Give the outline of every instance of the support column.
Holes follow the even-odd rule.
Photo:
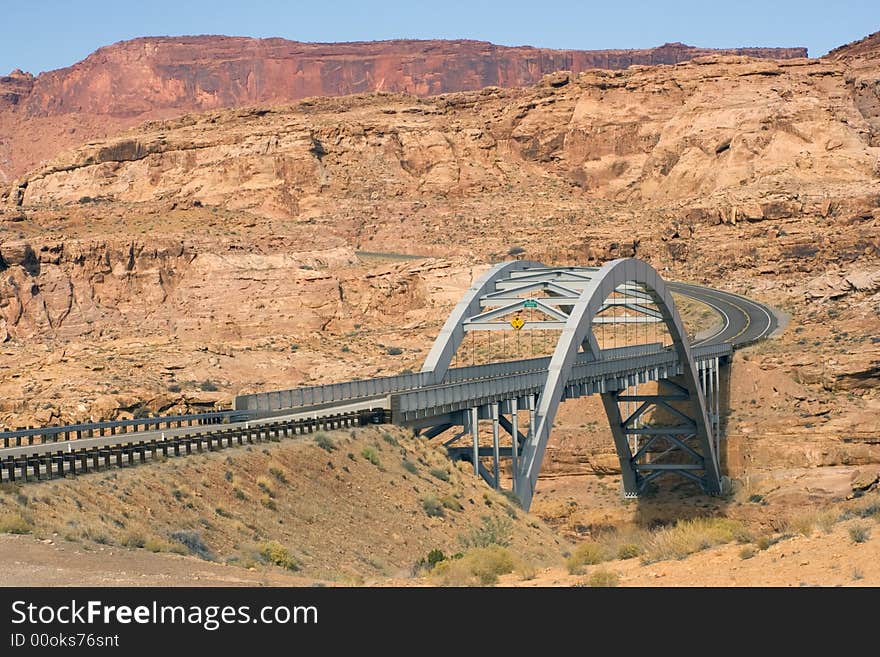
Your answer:
[[[637,497],[639,492],[638,478],[632,462],[633,453],[631,452],[628,437],[623,430],[623,418],[621,417],[619,404],[616,392],[601,393],[601,397],[608,420],[617,453],[620,461],[624,497]]]
[[[513,490],[517,493],[517,481],[519,473],[519,449],[518,438],[519,434],[518,425],[518,400],[515,398],[510,401],[511,407],[512,445],[512,470]]]
[[[473,445],[473,460],[474,474],[479,475],[479,409],[476,407],[470,409],[471,419],[471,429]]]
[[[527,399],[528,401],[529,419],[528,440],[530,444],[534,441],[535,436],[536,422],[536,409],[535,396],[530,394]]]
[[[494,485],[496,490],[500,489],[500,469],[499,462],[500,458],[499,435],[500,428],[499,415],[499,405],[498,402],[491,404],[491,411],[493,423],[493,463]]]
[[[720,398],[721,394],[720,385],[720,365],[719,360],[716,356],[715,361],[715,369],[714,373],[715,383],[715,390],[716,392],[714,402],[714,406],[716,422],[716,440],[719,447],[720,447]],[[716,450],[719,455],[719,461],[720,459],[720,453]]]

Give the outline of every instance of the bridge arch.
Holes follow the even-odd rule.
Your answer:
[[[678,371],[671,376],[658,378],[658,394],[636,398],[625,397],[641,403],[638,414],[652,404],[661,407],[684,420],[680,426],[652,430],[641,428],[638,432],[648,435],[648,444],[661,437],[690,462],[644,463],[647,446],[633,454],[626,434],[636,432],[629,424],[635,416],[622,418],[618,401],[624,398],[618,389],[600,392],[621,465],[624,491],[627,496],[637,496],[648,481],[665,472],[673,471],[697,482],[709,493],[721,493],[721,484],[716,445],[697,366],[673,299],[662,278],[652,266],[638,258],[612,260],[599,268],[580,269],[586,281],[567,315],[548,367],[546,379],[534,405],[528,436],[519,455],[514,445],[513,471],[514,489],[524,508],[529,509],[557,410],[564,397],[578,355],[582,350],[600,361],[604,356],[593,334],[592,325],[607,299],[623,284],[636,284],[648,294],[660,313],[678,359]],[[494,292],[497,284],[518,271],[522,280],[540,280],[540,274],[529,276],[527,271],[559,273],[572,268],[554,268],[532,261],[515,261],[496,265],[475,282],[452,312],[428,355],[422,371],[435,384],[441,383],[464,336],[466,323],[481,312],[481,301]],[[475,411],[471,424],[476,425],[479,416]],[[679,410],[682,403],[688,408],[686,413]],[[475,445],[478,434],[474,428]]]

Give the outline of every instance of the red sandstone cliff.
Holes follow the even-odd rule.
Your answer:
[[[190,37],[147,37],[103,47],[76,65],[34,76],[17,71],[0,79],[0,182],[13,178],[64,148],[109,135],[150,118],[165,118],[188,111],[248,105],[282,103],[312,96],[327,96],[380,91],[404,92],[422,96],[482,88],[488,86],[512,87],[533,84],[547,73],[560,70],[577,72],[594,68],[622,69],[632,65],[674,64],[708,54],[734,54],[785,59],[807,56],[805,48],[749,48],[726,50],[702,49],[676,43],[645,50],[578,51],[499,46],[479,41],[394,41],[327,44],[309,44],[284,40],[215,36]]]

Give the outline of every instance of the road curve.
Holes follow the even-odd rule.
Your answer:
[[[767,337],[778,328],[778,321],[772,309],[766,305],[736,294],[699,285],[676,282],[667,282],[667,288],[676,293],[706,304],[721,316],[722,322],[715,332],[694,342],[692,346],[714,345],[727,343],[735,347],[745,346]]]

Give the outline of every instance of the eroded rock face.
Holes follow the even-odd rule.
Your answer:
[[[646,50],[573,51],[501,46],[479,41],[396,41],[330,44],[308,44],[284,40],[214,36],[141,38],[104,47],[76,65],[34,76],[16,71],[0,80],[0,139],[0,180],[11,180],[39,162],[54,157],[61,148],[77,145],[95,137],[104,137],[145,120],[219,108],[285,103],[307,97],[379,92],[398,92],[422,96],[482,88],[487,86],[516,87],[537,83],[544,74],[565,70],[577,72],[595,68],[618,69],[633,65],[673,64],[713,53],[785,59],[807,56],[804,48],[751,48],[724,50],[701,49],[677,43]],[[21,138],[22,131],[29,134],[27,141]]]
[[[67,153],[21,179],[7,196],[25,205],[95,198],[132,202],[177,199],[285,218],[300,215],[313,198],[336,194],[396,195],[413,193],[468,194],[550,176],[591,196],[622,201],[641,199],[665,204],[699,200],[683,212],[687,219],[719,223],[783,221],[820,207],[829,186],[870,185],[877,180],[879,148],[872,146],[871,129],[847,86],[847,69],[843,64],[808,60],[776,61],[714,56],[669,67],[638,67],[623,71],[591,71],[563,79],[554,74],[538,87],[520,90],[489,89],[428,99],[391,95],[308,100],[290,108],[231,110],[148,124],[116,139],[97,142]]]

